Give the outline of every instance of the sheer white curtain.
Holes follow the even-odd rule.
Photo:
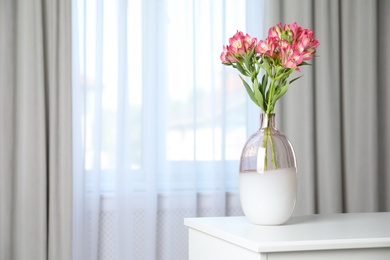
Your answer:
[[[182,221],[184,217],[235,215],[241,214],[237,191],[238,166],[241,150],[248,135],[257,129],[259,111],[248,99],[236,71],[222,66],[219,57],[223,45],[238,29],[260,37],[262,30],[262,1],[221,0],[217,1],[147,0],[124,0],[112,1],[94,0],[74,1],[73,5],[73,74],[74,200],[74,259],[187,259],[187,233]]]

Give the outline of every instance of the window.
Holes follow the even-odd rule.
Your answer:
[[[173,180],[182,188],[194,179],[186,177],[195,172],[200,186],[206,185],[208,178],[214,178],[216,173],[223,173],[229,189],[235,189],[239,157],[248,132],[258,126],[258,122],[247,122],[248,114],[258,109],[247,98],[236,72],[221,65],[219,58],[223,45],[236,30],[245,30],[248,11],[253,4],[240,1],[185,1],[177,0],[155,1],[105,1],[88,0],[75,2],[77,14],[74,19],[77,24],[74,61],[75,75],[75,108],[78,112],[75,125],[80,127],[80,150],[88,183],[98,182],[103,192],[115,191],[116,174],[130,173],[133,180],[141,185],[150,173],[158,169],[158,180],[162,189],[166,178]]]

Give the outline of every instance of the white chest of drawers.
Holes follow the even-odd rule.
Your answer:
[[[384,213],[358,213],[323,215],[313,215],[293,217],[284,225],[278,226],[259,226],[251,224],[245,217],[193,218],[187,218],[183,221],[189,230],[189,260],[293,260],[338,259],[369,260],[390,260],[390,212]]]

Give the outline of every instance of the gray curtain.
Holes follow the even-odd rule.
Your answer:
[[[0,7],[0,256],[0,260],[51,259],[56,260],[71,259],[71,203],[72,199],[71,128],[71,11],[70,0],[53,1],[37,0],[0,0]]]
[[[266,25],[267,29],[278,22],[287,23],[297,22],[301,26],[313,29],[321,44],[318,49],[312,66],[303,68],[303,78],[293,83],[288,93],[281,100],[277,110],[279,128],[290,138],[294,146],[298,161],[299,175],[298,199],[296,214],[350,212],[390,211],[390,105],[388,101],[390,97],[390,49],[388,48],[390,40],[390,1],[384,0],[369,1],[363,0],[335,0],[325,1],[305,0],[273,1],[266,1],[268,13]]]

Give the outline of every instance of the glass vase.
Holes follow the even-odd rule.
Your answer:
[[[275,123],[275,114],[260,114],[260,129],[250,136],[245,145],[242,152],[240,164],[239,185],[240,200],[244,214],[253,224],[266,225],[279,225],[285,223],[291,216],[295,207],[297,190],[297,170],[295,154],[291,143],[285,135],[276,128]]]

